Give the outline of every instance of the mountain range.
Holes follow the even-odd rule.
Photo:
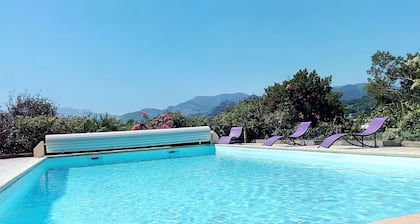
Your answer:
[[[119,118],[123,123],[131,119],[136,120],[141,120],[141,112],[147,112],[149,117],[154,117],[160,114],[167,112],[178,112],[187,117],[200,116],[207,117],[216,115],[223,111],[226,107],[231,106],[235,104],[244,99],[249,97],[249,95],[244,93],[235,93],[231,94],[222,94],[214,96],[197,96],[192,99],[176,105],[174,106],[170,106],[163,110],[156,109],[152,108],[145,108],[139,111],[123,114]]]
[[[210,117],[221,113],[226,108],[234,105],[240,101],[250,97],[250,95],[243,93],[234,93],[232,94],[222,94],[214,96],[197,96],[190,100],[181,103],[174,106],[170,106],[163,110],[152,108],[144,108],[138,111],[127,113],[117,117],[123,122],[125,122],[131,119],[136,120],[141,120],[141,112],[146,112],[151,118],[166,112],[179,112],[184,116],[188,117],[199,116]],[[333,87],[334,91],[344,93],[340,100],[345,101],[361,98],[366,95],[364,88],[367,83],[360,83],[358,84],[351,84]],[[80,110],[68,107],[59,108],[59,114],[63,116],[85,116],[98,114],[87,110]]]
[[[57,110],[57,114],[58,112],[59,116],[67,117],[70,116],[85,117],[93,115],[95,115],[95,113],[89,110],[77,109],[70,107],[58,107]]]
[[[362,97],[366,95],[366,93],[364,89],[366,85],[366,83],[359,83],[357,84],[351,84],[340,86],[333,87],[333,91],[338,92],[342,92],[343,94],[343,96],[341,98],[342,101],[344,101],[362,98]]]

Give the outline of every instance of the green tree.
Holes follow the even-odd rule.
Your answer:
[[[176,112],[170,112],[166,115],[173,121],[171,123],[169,120],[169,126],[174,128],[181,127],[186,127],[187,122],[185,117],[180,114],[182,113]]]
[[[281,84],[275,83],[274,85],[267,88],[263,97],[263,103],[266,111],[277,114],[277,123],[286,123],[294,125],[302,121],[311,121],[313,128],[317,126],[319,122],[324,121],[332,122],[333,121],[337,122],[342,120],[343,114],[343,109],[339,100],[341,93],[333,92],[330,85],[331,81],[331,76],[324,78],[320,77],[315,70],[309,73],[306,69],[298,71],[291,80],[286,80]]]
[[[97,122],[98,128],[96,131],[99,132],[118,131],[125,130],[125,126],[120,122],[120,120],[115,117],[108,114],[104,114],[106,115],[99,115],[99,119],[95,119],[99,122]]]
[[[238,126],[244,127],[246,134],[246,138],[248,142],[253,141],[253,140],[262,136],[262,130],[260,126],[262,117],[261,102],[260,97],[255,96],[248,99],[244,100],[240,102],[236,105],[228,108],[221,114],[208,121],[210,126],[214,130],[220,135],[228,135],[231,127]]]
[[[372,97],[367,96],[363,96],[362,98],[342,101],[342,103],[344,107],[345,114],[353,114],[353,115],[357,113],[366,114],[368,114],[374,109],[376,102]]]
[[[420,120],[420,109],[419,105],[420,101],[420,53],[409,54],[405,57],[401,56],[396,56],[384,51],[377,51],[372,57],[372,63],[370,69],[366,72],[370,75],[366,89],[367,93],[377,101],[377,109],[373,112],[372,116],[387,116],[389,119],[388,126],[396,128],[398,132],[405,136],[401,137],[417,136],[420,129],[420,125],[418,121]]]
[[[209,118],[208,118],[197,116],[193,117],[186,117],[185,120],[185,126],[188,127],[205,126],[209,124]]]
[[[386,106],[389,111],[395,116],[403,116],[412,109],[410,108],[413,103],[420,103],[420,87],[418,83],[420,79],[420,53],[408,54],[406,58],[399,56],[394,56],[389,53],[390,52],[378,51],[372,56],[372,63],[370,69],[367,71],[370,76],[366,88],[368,95],[374,98],[378,101],[379,105]]]

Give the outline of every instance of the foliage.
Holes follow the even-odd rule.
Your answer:
[[[399,123],[399,127],[401,128],[401,133],[403,140],[420,140],[420,104],[415,104],[417,105],[413,105],[412,111],[406,115],[402,117]]]
[[[228,135],[231,127],[236,126],[241,126],[245,128],[246,138],[248,142],[253,140],[262,135],[260,126],[261,122],[262,115],[261,106],[261,102],[259,97],[252,97],[238,103],[236,106],[229,108],[220,115],[216,116],[209,122],[210,126],[214,131],[220,135]]]
[[[163,121],[165,121],[165,116],[169,118],[166,119],[166,125],[168,125],[168,128],[185,127],[187,122],[185,117],[183,116],[178,112],[168,112],[164,117]]]
[[[339,99],[342,94],[334,92],[330,86],[331,77],[323,78],[319,77],[316,71],[309,72],[305,69],[297,72],[291,80],[286,80],[282,84],[276,83],[266,88],[263,97],[255,97],[245,100],[234,106],[229,108],[224,112],[210,121],[212,129],[216,131],[219,135],[227,135],[232,126],[241,126],[245,127],[247,141],[251,141],[257,138],[266,138],[274,134],[289,135],[295,130],[297,124],[303,121],[312,121],[312,127],[317,128],[319,123],[329,121],[330,125],[324,125],[320,130],[328,129],[333,130],[333,125],[343,122],[343,110]],[[315,131],[312,131],[312,136],[319,133]],[[332,131],[326,132],[331,133]]]
[[[50,127],[48,134],[63,134],[76,133],[80,133],[89,132],[90,131],[86,124],[86,123],[91,121],[92,120],[87,118],[81,117],[62,117],[58,118],[55,118],[54,121]]]
[[[95,117],[91,120],[94,120],[94,125],[97,127],[96,132],[100,132],[117,131],[125,130],[125,128],[116,117],[111,116],[107,114],[103,115],[99,115],[99,118]]]
[[[315,71],[309,72],[305,69],[297,72],[291,80],[285,80],[281,85],[277,83],[267,88],[263,97],[263,103],[266,111],[279,114],[278,118],[282,119],[277,121],[278,123],[293,124],[303,121],[311,121],[313,128],[317,126],[319,122],[324,121],[335,122],[339,122],[343,116],[343,110],[340,101],[341,93],[333,92],[330,85],[331,81],[331,76],[322,79]]]
[[[141,114],[143,121],[138,121],[138,123],[132,127],[132,130],[151,129],[173,128],[177,126],[176,125],[174,121],[171,116],[171,115],[177,118],[176,122],[177,121],[178,125],[182,125],[185,121],[183,120],[181,115],[178,113],[170,113],[159,115],[154,118],[150,119],[147,113],[146,112],[142,112]]]
[[[380,105],[387,107],[389,114],[394,117],[399,117],[404,116],[411,111],[410,107],[414,104],[420,103],[420,86],[417,85],[420,79],[420,54],[408,54],[406,58],[399,56],[394,56],[387,52],[377,51],[372,57],[372,64],[367,73],[372,77],[368,78],[369,83],[366,87],[367,94],[376,99]]]
[[[367,94],[376,100],[378,104],[376,108],[372,113],[388,117],[387,127],[396,128],[403,139],[418,140],[420,127],[419,120],[420,86],[420,53],[409,54],[405,57],[392,55],[388,52],[378,51],[372,57],[372,64],[368,72],[370,76],[368,85],[366,87]]]
[[[10,136],[12,141],[8,148],[12,154],[30,152],[39,142],[44,140],[45,135],[50,131],[56,118],[48,116],[41,115],[41,116],[32,117],[22,116],[17,116],[13,121],[13,128]]]
[[[9,114],[14,117],[19,116],[33,117],[40,116],[44,116],[53,117],[57,115],[57,107],[50,100],[39,95],[33,95],[26,93],[25,94],[21,94],[14,98],[10,96],[9,98],[9,102],[7,105]]]
[[[400,141],[401,131],[399,128],[388,128],[383,134],[383,140],[389,140]]]
[[[346,129],[344,125],[333,125],[332,123],[328,122],[319,122],[318,126],[317,127],[313,127],[309,129],[305,136],[305,138],[318,140],[322,140],[335,133],[340,133],[344,130]],[[296,130],[294,129],[288,131],[288,133],[292,133],[290,132]]]
[[[145,112],[141,112],[142,119],[136,123],[132,120],[127,121],[126,126],[130,126],[132,130],[151,129],[171,128],[184,127],[206,126],[209,122],[209,118],[201,117],[198,116],[194,117],[185,117],[178,112],[170,112],[163,114],[157,116],[153,118],[149,118],[149,114]]]
[[[160,115],[153,119],[149,120],[149,123],[148,121],[147,125],[149,128],[150,129],[155,129],[170,128],[174,127],[174,123],[172,119],[168,114],[163,114],[165,115]]]
[[[12,130],[12,116],[8,113],[1,111],[0,112],[0,153],[4,153],[8,150],[6,150],[10,143],[10,141],[9,136],[12,134],[10,133]]]
[[[116,118],[108,115],[95,116],[91,118],[85,117],[57,117],[57,107],[48,99],[37,95],[33,96],[29,94],[17,95],[16,99],[10,98],[7,106],[8,110],[7,112],[0,111],[0,153],[7,154],[32,153],[32,150],[39,142],[44,140],[46,134],[95,132],[102,131],[115,131],[128,129]]]
[[[364,96],[358,99],[348,100],[342,101],[342,106],[343,104],[345,114],[348,115],[364,114],[368,114],[373,111],[375,106],[376,102],[372,97]]]
[[[209,123],[210,118],[204,117],[194,116],[196,117],[188,117],[184,118],[185,120],[185,127],[190,127],[203,126],[207,126]]]
[[[57,108],[50,100],[39,95],[31,95],[27,93],[16,96],[16,98],[10,97],[7,105],[8,111],[7,112],[1,112],[1,132],[0,136],[1,140],[1,153],[12,154],[31,152],[38,142],[41,141],[50,128],[54,120],[57,113]]]

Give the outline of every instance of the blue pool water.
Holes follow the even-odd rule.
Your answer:
[[[72,157],[48,159],[6,190],[0,194],[0,223],[212,223],[365,223],[420,212],[420,159],[287,151],[261,150],[241,148],[217,147],[215,154],[213,146],[201,146],[196,148],[180,148],[168,154],[168,150],[154,150],[150,152],[120,153],[108,155]],[[163,158],[160,154],[170,155],[171,159],[155,159]],[[182,154],[184,149],[190,152]]]

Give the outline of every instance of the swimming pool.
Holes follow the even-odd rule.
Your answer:
[[[210,145],[193,147],[135,152],[56,158],[48,159],[37,166],[30,172],[0,194],[0,223],[365,223],[420,212],[420,159],[306,152],[279,150],[254,149],[214,146]],[[169,157],[173,159],[158,159]]]

